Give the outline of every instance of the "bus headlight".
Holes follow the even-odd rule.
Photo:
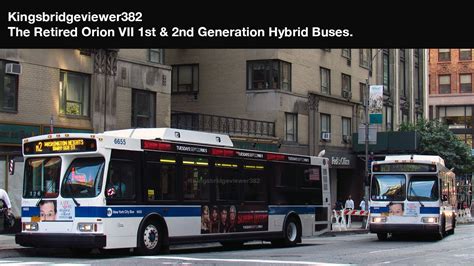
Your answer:
[[[38,228],[38,223],[34,222],[25,222],[24,224],[23,222],[23,227],[24,231],[38,231],[39,227]]]
[[[385,216],[382,216],[378,217],[372,217],[372,222],[375,223],[384,223],[386,222],[386,218]]]
[[[423,223],[438,223],[438,217],[423,217],[422,220]]]
[[[97,231],[97,224],[93,223],[79,223],[78,226],[78,230],[82,232],[90,232]]]

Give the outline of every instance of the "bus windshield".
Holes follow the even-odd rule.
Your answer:
[[[373,176],[372,180],[371,193],[371,200],[388,201],[392,201],[405,200],[406,196],[406,179],[405,175],[401,174],[378,174]]]
[[[437,176],[411,176],[408,186],[408,201],[434,201],[438,200],[439,196],[438,197],[439,192],[438,187]]]
[[[25,165],[24,188],[23,194],[24,198],[54,198],[58,196],[59,192],[59,179],[61,167],[61,157],[49,157],[47,158],[33,158],[27,159]]]
[[[61,193],[62,197],[79,198],[97,197],[100,194],[102,186],[102,179],[105,161],[104,158],[80,158],[74,160],[69,167],[66,173],[62,184]]]

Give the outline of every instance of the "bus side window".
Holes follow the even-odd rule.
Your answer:
[[[145,195],[148,201],[165,200],[176,200],[176,158],[173,156],[161,156],[161,158],[153,158],[153,161],[147,161],[145,168],[145,176],[144,174],[146,188]]]
[[[111,198],[120,199],[135,199],[135,176],[136,170],[135,163],[130,161],[120,160],[112,160],[109,168],[107,180],[106,193],[107,197]]]

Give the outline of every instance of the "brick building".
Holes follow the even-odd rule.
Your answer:
[[[462,141],[466,143],[469,147],[474,148],[473,144],[474,126],[473,114],[474,104],[474,97],[472,81],[474,77],[474,69],[473,50],[469,48],[461,49],[429,49],[429,115],[430,119],[437,119],[445,123],[454,134]],[[471,201],[468,191],[472,189],[472,175],[466,175],[468,176],[458,177],[459,201]]]

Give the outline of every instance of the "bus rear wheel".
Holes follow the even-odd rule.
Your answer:
[[[383,241],[387,240],[388,236],[388,233],[377,233],[378,240]]]
[[[139,240],[137,252],[141,255],[155,255],[159,252],[162,241],[162,234],[159,226],[157,222],[153,220],[149,220],[144,224],[139,233]]]
[[[284,237],[285,238],[272,241],[272,244],[276,246],[294,246],[300,241],[302,233],[301,231],[301,227],[295,217],[289,217],[287,220],[283,229]]]

